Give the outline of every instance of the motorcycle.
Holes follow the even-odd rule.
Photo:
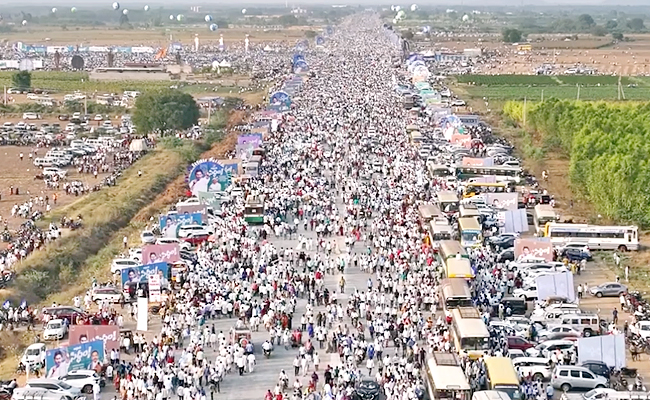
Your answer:
[[[272,351],[272,349],[263,349],[263,353],[264,355],[267,359],[270,358]]]

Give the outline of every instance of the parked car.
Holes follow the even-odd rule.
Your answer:
[[[558,365],[553,371],[551,381],[551,385],[555,388],[567,392],[573,389],[588,389],[603,388],[607,387],[608,382],[606,378],[595,374],[585,367],[569,365]]]
[[[140,237],[143,244],[152,244],[156,242],[156,238],[153,232],[146,230],[141,233]]]
[[[64,396],[68,396],[74,399],[81,393],[81,389],[76,387],[72,386],[66,382],[56,379],[32,379],[27,382],[25,387],[36,389],[44,389],[52,391]]]
[[[378,400],[382,392],[381,386],[377,382],[374,378],[364,378],[356,385],[354,393],[354,400]]]
[[[508,349],[514,349],[521,350],[525,352],[526,350],[534,347],[536,345],[523,338],[515,336],[511,336],[507,338]]]
[[[503,250],[497,255],[497,259],[496,262],[499,263],[504,263],[508,261],[514,261],[515,258],[514,253],[514,247],[510,247]]]
[[[47,307],[43,309],[42,314],[45,315],[49,315],[53,318],[64,319],[68,319],[68,324],[72,324],[79,316],[84,319],[88,317],[87,313],[81,309],[73,306],[58,306],[56,307]]]
[[[584,361],[581,365],[597,375],[603,376],[608,379],[610,378],[611,371],[608,365],[602,361],[594,360],[589,360],[588,361]]]
[[[101,387],[105,386],[105,381],[98,375],[96,371],[90,370],[81,369],[79,370],[71,370],[64,376],[58,379],[63,381],[74,387],[81,389],[82,393],[91,394],[93,390],[93,385],[97,384]]]
[[[575,342],[568,340],[548,340],[532,348],[527,349],[525,352],[528,356],[533,357],[540,357],[549,358],[550,352],[559,349],[564,355],[570,351],[575,352]]]
[[[527,301],[534,300],[536,300],[538,296],[537,287],[535,286],[529,286],[525,287],[514,289],[513,294],[516,297],[523,298]]]
[[[102,301],[107,301],[111,303],[119,303],[121,299],[121,291],[114,287],[110,286],[100,287],[94,289],[92,293],[92,301],[98,303]]]
[[[208,239],[210,235],[206,233],[190,233],[187,237],[183,238],[183,241],[192,245],[192,246],[196,246],[208,240]]]
[[[519,376],[523,379],[530,376],[536,381],[549,380],[551,377],[551,373],[552,369],[550,360],[544,358],[532,357],[522,357],[513,360],[513,365]]]
[[[547,330],[539,331],[538,336],[539,341],[553,340],[557,340],[569,338],[576,338],[582,336],[580,332],[570,326],[560,325]]]
[[[54,319],[49,321],[45,328],[43,332],[43,340],[61,340],[67,335],[68,331],[68,327],[62,319]]]
[[[140,262],[132,259],[124,258],[117,258],[119,259],[114,259],[111,265],[111,273],[115,273],[122,270],[124,268],[131,267],[135,267],[141,265]]]
[[[597,297],[610,297],[612,296],[617,297],[624,293],[628,290],[626,286],[620,283],[616,282],[607,282],[589,289],[589,293]]]

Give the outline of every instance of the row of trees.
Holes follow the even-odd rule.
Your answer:
[[[546,147],[561,151],[570,157],[569,179],[574,191],[584,195],[594,204],[600,213],[617,220],[634,221],[646,227],[650,226],[650,103],[623,103],[585,102],[551,99],[540,103],[528,103],[526,111],[526,128],[534,130],[540,134]],[[524,111],[522,102],[507,102],[504,107],[504,113],[517,121],[523,121]]]

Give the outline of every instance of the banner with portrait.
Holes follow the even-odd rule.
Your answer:
[[[48,350],[46,352],[45,362],[46,372],[46,378],[51,379],[58,379],[66,375],[68,371],[90,369],[101,372],[104,361],[104,343],[101,339],[89,342]]]
[[[553,261],[554,252],[552,244],[549,238],[520,238],[515,240],[514,245],[515,249],[515,253],[514,253],[516,261],[520,261],[528,259],[543,259],[547,261]]]
[[[193,213],[182,213],[184,214],[173,213],[159,216],[159,226],[162,232],[167,229],[171,232],[176,233],[178,227],[186,225],[201,225],[203,221],[204,214],[199,212]]]
[[[170,243],[166,244],[145,245],[142,249],[142,265],[158,263],[161,262],[172,263],[180,260],[179,247],[180,247],[178,243]]]
[[[120,339],[119,328],[115,325],[71,325],[69,333],[69,344],[71,345],[82,344],[93,341],[100,340],[104,342],[104,347],[107,351],[113,349],[119,349],[120,345]]]
[[[188,179],[189,188],[194,196],[198,196],[198,192],[212,192],[225,190],[231,184],[231,178],[239,173],[239,160],[230,160],[222,162],[222,161],[211,159],[209,160],[200,160],[192,164]]]
[[[148,283],[151,276],[155,275],[160,277],[161,286],[168,286],[168,282],[167,275],[168,277],[169,264],[165,262],[156,262],[158,263],[147,264],[134,267],[126,268],[121,271],[121,278],[123,287],[130,285],[144,283]]]
[[[518,209],[518,193],[514,192],[509,193],[486,193],[486,199],[487,205],[499,210],[514,210]]]

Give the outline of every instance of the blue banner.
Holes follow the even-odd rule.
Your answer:
[[[175,214],[159,215],[159,225],[161,230],[162,230],[173,225],[183,226],[196,224],[197,225],[201,225],[203,221],[203,214],[198,212],[197,213],[179,214]]]
[[[215,160],[200,160],[193,164],[188,179],[189,188],[194,196],[198,196],[198,192],[206,192],[223,191],[230,185],[231,177],[238,174],[238,162],[231,162],[225,163]]]
[[[104,361],[104,343],[101,339],[84,343],[58,348],[46,351],[46,364],[47,378],[57,379],[66,375],[69,370],[90,369],[100,372]]]
[[[167,282],[168,270],[168,262],[158,262],[124,269],[121,271],[122,285],[125,286],[132,284],[146,283],[149,279],[149,277],[156,274],[160,276],[161,283],[161,287],[168,286],[162,283]]]

